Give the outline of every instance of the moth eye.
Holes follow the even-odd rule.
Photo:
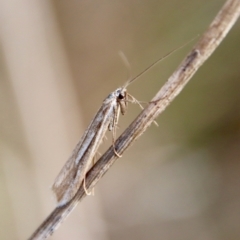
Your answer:
[[[125,95],[119,94],[118,98],[121,100],[125,97],[123,96]]]

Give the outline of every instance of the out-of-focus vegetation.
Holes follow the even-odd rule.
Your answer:
[[[20,1],[9,0],[0,2],[0,79],[0,190],[0,239],[26,239],[44,219],[56,205],[49,188],[77,142],[107,94],[123,84],[127,80],[128,72],[118,55],[119,50],[123,51],[131,62],[132,76],[138,73],[158,58],[197,35],[203,33],[224,3],[224,0],[200,1],[183,0],[139,1],[32,1],[28,0]],[[213,240],[240,240],[240,219],[240,93],[240,54],[240,22],[238,21],[218,49],[196,74],[184,90],[157,120],[159,127],[151,126],[137,143],[115,165],[101,181],[95,190],[95,196],[84,199],[57,231],[51,239],[112,239]],[[149,101],[191,48],[191,44],[165,60],[128,88],[129,92],[139,100]],[[119,120],[119,133],[123,130],[140,111],[137,106],[130,106],[127,114]],[[111,143],[111,133],[101,148],[101,154]]]

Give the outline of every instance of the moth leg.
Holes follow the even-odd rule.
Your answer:
[[[115,108],[114,106],[114,115],[113,117],[111,126],[112,128],[111,127],[112,133],[112,143],[114,152],[117,157],[121,158],[123,156],[118,153],[117,152],[115,148],[116,132],[118,120],[119,116],[120,108],[119,104],[118,106],[117,104]]]
[[[90,192],[90,195],[94,196],[95,192],[95,188],[93,187]],[[95,159],[96,161],[96,155],[95,155],[92,160],[92,165],[93,167],[96,162]],[[100,155],[98,152],[96,153]]]
[[[129,97],[131,98],[127,100],[132,103],[138,104],[141,109],[143,110],[144,108],[138,100],[128,93],[128,97]]]
[[[92,191],[89,192],[87,188],[86,187],[86,175],[83,180],[83,187],[86,194],[88,196],[92,195]]]
[[[117,152],[115,148],[115,143],[113,139],[113,148],[115,155],[119,158],[120,158],[122,157],[123,156],[118,153]]]
[[[89,192],[86,186],[86,174],[83,180],[83,187],[85,192],[87,196],[91,196],[90,195],[94,196],[94,188],[92,188]],[[92,166],[94,166],[96,158],[96,154],[92,159]]]
[[[112,137],[112,143],[114,152],[117,157],[121,158],[123,156],[121,155],[119,153],[118,154],[115,147],[116,133],[116,125],[113,126]]]
[[[144,108],[138,100],[128,93],[128,97],[129,97],[131,98],[127,100],[132,103],[138,104],[141,109],[143,110]],[[157,122],[155,121],[152,122],[158,127],[159,126]]]

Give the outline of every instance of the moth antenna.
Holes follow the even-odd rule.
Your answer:
[[[122,52],[124,51],[119,51],[118,53],[122,60],[124,64],[128,71],[128,76],[127,80],[128,78],[127,82],[131,80],[132,78],[131,70],[131,66],[126,55]]]
[[[190,40],[179,47],[176,48],[172,50],[162,57],[158,59],[150,65],[137,75],[129,80],[124,84],[123,88],[125,88],[136,80],[141,76],[151,69],[152,68],[157,64],[163,60],[170,56],[178,50],[184,47],[197,38],[200,35],[198,35],[196,36]]]

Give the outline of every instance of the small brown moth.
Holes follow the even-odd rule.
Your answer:
[[[103,101],[102,105],[95,116],[69,158],[58,175],[52,187],[52,189],[55,194],[59,206],[65,205],[67,203],[74,197],[82,183],[86,193],[89,195],[85,185],[85,177],[88,170],[106,133],[107,129],[113,132],[113,148],[114,146],[116,131],[116,126],[118,122],[120,111],[123,116],[125,114],[128,102],[138,103],[142,109],[141,104],[127,92],[127,86],[140,77],[141,75],[149,70],[159,62],[167,57],[177,50],[183,47],[191,41],[173,50],[156,61],[135,77],[126,82],[123,86],[110,93],[107,98]],[[115,154],[119,157],[121,156],[116,152],[114,147]],[[124,57],[128,67],[129,65],[125,57]]]
[[[105,100],[82,137],[77,145],[73,151],[71,156],[66,163],[57,177],[52,187],[57,199],[59,205],[63,205],[72,199],[78,190],[89,168],[106,133],[107,129],[113,132],[113,145],[114,145],[116,126],[117,125],[120,112],[124,116],[128,102],[137,102],[132,96],[127,93],[126,87],[129,83],[124,86],[124,87],[116,89],[115,91],[109,94]],[[120,155],[115,151],[116,155],[120,157]],[[87,194],[87,190],[85,189],[85,190]]]

